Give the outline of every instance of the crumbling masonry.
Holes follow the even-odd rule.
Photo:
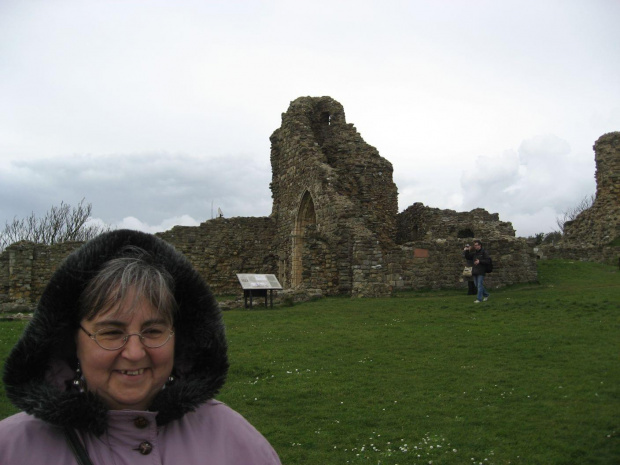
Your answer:
[[[499,221],[498,215],[479,209],[463,213],[429,208],[417,203],[398,215],[397,188],[392,179],[393,166],[361,137],[353,125],[346,122],[343,107],[330,97],[313,98],[303,97],[291,102],[288,111],[282,115],[282,126],[271,135],[271,152],[273,209],[269,218],[221,218],[210,220],[197,227],[176,227],[160,235],[188,256],[219,293],[240,293],[234,273],[275,273],[285,289],[314,289],[325,295],[346,294],[358,297],[389,295],[393,290],[463,287],[460,275],[464,264],[461,255],[463,243],[477,237],[484,239],[497,264],[496,270],[487,280],[491,287],[536,280],[535,256],[524,239],[517,239],[512,224]]]
[[[391,163],[379,155],[378,151],[364,141],[353,125],[346,122],[343,107],[330,97],[301,97],[292,102],[282,117],[282,125],[271,135],[271,151],[273,208],[270,217],[218,218],[207,221],[196,227],[175,227],[159,235],[186,255],[218,295],[242,293],[235,273],[274,273],[286,289],[312,290],[325,295],[347,294],[356,297],[387,296],[394,291],[410,289],[465,288],[461,273],[464,264],[461,255],[463,244],[480,237],[495,260],[495,270],[486,280],[490,288],[536,280],[536,255],[524,238],[516,238],[512,225],[481,209],[464,212],[435,209],[416,203],[398,214],[396,187]],[[62,244],[50,248],[27,243],[11,245],[0,258],[0,291],[5,301],[29,304],[37,300],[42,286],[62,258],[77,244]],[[614,232],[601,228],[601,235],[617,235],[617,221]],[[618,177],[611,180],[617,196]]]
[[[590,208],[580,213],[575,220],[568,222],[564,225],[564,235],[561,241],[557,244],[540,247],[537,251],[540,258],[558,258],[606,262],[620,265],[620,132],[613,132],[601,136],[594,144],[596,171],[595,175],[597,186],[595,201]]]

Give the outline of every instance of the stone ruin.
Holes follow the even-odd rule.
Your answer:
[[[320,290],[323,295],[346,294],[357,297],[386,296],[397,290],[465,287],[460,276],[464,264],[461,255],[463,243],[481,237],[497,262],[496,271],[487,280],[492,287],[537,280],[535,257],[525,240],[516,238],[512,225],[481,209],[460,213],[429,208],[417,203],[398,214],[397,188],[392,179],[393,167],[376,149],[365,142],[353,125],[346,122],[343,106],[329,97],[303,97],[291,102],[288,111],[282,115],[282,126],[271,135],[272,194],[273,206],[271,216],[263,218],[215,218],[196,227],[176,227],[160,235],[189,257],[218,293],[239,293],[235,273],[274,273],[286,289]]]
[[[620,132],[613,132],[601,136],[594,144],[596,171],[595,175],[597,187],[595,199],[591,207],[583,211],[572,221],[564,223],[564,235],[558,244],[541,246],[536,250],[539,258],[558,258],[605,262],[620,265]]]
[[[299,290],[316,295],[349,295],[355,297],[389,296],[396,291],[419,289],[466,288],[461,275],[464,262],[461,255],[464,243],[480,237],[494,259],[495,269],[485,282],[491,288],[517,283],[537,281],[536,257],[524,238],[516,238],[513,226],[480,208],[467,212],[435,209],[416,203],[398,214],[397,188],[392,179],[393,166],[373,147],[365,142],[354,126],[346,121],[343,107],[330,97],[302,97],[293,101],[282,117],[282,125],[271,135],[272,195],[274,203],[269,217],[215,218],[194,227],[177,226],[158,235],[185,254],[218,295],[238,295],[242,292],[236,277],[237,273],[275,274],[287,292]],[[61,244],[49,247],[27,243],[11,245],[0,257],[0,292],[8,302],[34,303],[60,258],[75,248],[77,244]]]

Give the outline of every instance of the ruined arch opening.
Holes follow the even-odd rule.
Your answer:
[[[467,228],[468,229],[463,229],[459,230],[457,234],[457,238],[471,238],[475,237],[474,234],[474,233],[471,229]]]
[[[292,287],[297,287],[301,285],[303,280],[303,251],[306,238],[305,233],[308,226],[316,224],[316,216],[314,204],[312,197],[307,190],[302,197],[299,208],[292,236],[292,251],[291,260],[292,264],[291,275],[291,281]]]

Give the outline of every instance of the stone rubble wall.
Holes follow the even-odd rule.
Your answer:
[[[620,132],[613,132],[600,137],[594,144],[597,188],[595,200],[590,208],[580,213],[575,220],[566,224],[564,228],[564,242],[576,244],[577,243],[593,245],[606,245],[617,239],[620,239]]]
[[[279,259],[281,282],[286,287],[296,285],[293,273],[295,258],[295,241],[303,242],[304,281],[309,278],[311,283],[324,283],[326,293],[351,293],[354,287],[352,245],[355,241],[355,235],[369,231],[381,242],[391,242],[396,229],[397,189],[392,180],[392,166],[373,146],[367,145],[352,124],[347,124],[342,106],[330,97],[311,98],[304,97],[291,102],[288,111],[282,115],[282,126],[271,135],[272,195],[274,200],[272,214],[277,224],[275,246]],[[297,227],[302,200],[308,194],[312,199],[315,217],[312,221],[323,245],[322,257],[315,266],[308,263],[309,257],[305,243],[315,240]],[[317,247],[313,246],[312,253],[317,254]],[[290,235],[296,236],[293,242]]]
[[[392,290],[385,280],[386,276],[383,269],[385,265],[385,249],[376,238],[369,234],[358,234],[353,244],[353,256],[352,273],[353,283],[352,296],[360,298],[365,297],[376,297],[389,296]]]
[[[167,241],[187,257],[200,274],[206,279],[214,293],[218,295],[242,294],[241,287],[236,277],[237,273],[277,274],[277,261],[272,249],[272,242],[274,223],[270,217],[258,217],[256,218],[218,218],[206,222],[197,227],[176,226],[170,230],[156,235]],[[0,256],[0,303],[6,307],[23,306],[32,307],[37,303],[52,274],[65,257],[82,245],[82,242],[63,243],[50,246],[28,242],[19,242],[8,247]]]
[[[80,242],[68,242],[51,245],[36,244],[28,241],[22,241],[13,244],[6,248],[0,256],[0,304],[10,304],[19,306],[23,305],[30,306],[37,302],[52,275],[64,258],[84,243]]]
[[[466,263],[462,256],[464,240],[460,239],[434,239],[425,241],[417,241],[404,244],[392,250],[388,258],[387,283],[395,291],[418,289],[466,288],[467,284],[461,274]],[[524,239],[507,236],[499,236],[484,240],[484,247],[493,259],[494,271],[485,277],[485,286],[490,289],[502,287],[513,284],[537,281],[537,271],[535,254]]]
[[[346,270],[339,270],[339,264],[338,257],[332,251],[332,247],[329,242],[329,239],[323,236],[316,231],[316,227],[310,226],[306,230],[307,238],[303,252],[303,261],[306,265],[302,272],[304,287],[311,289],[321,289],[325,295],[335,295],[340,294],[339,277],[342,273],[346,273]]]
[[[620,266],[620,246],[597,246],[576,244],[564,243],[560,243],[555,245],[545,245],[539,246],[534,249],[538,259],[558,259],[597,262]]]
[[[594,143],[597,188],[595,200],[592,206],[582,212],[572,221],[564,224],[564,235],[558,244],[540,246],[537,250],[538,258],[580,260],[602,262],[614,265],[620,263],[620,132],[612,132],[602,136]]]
[[[395,220],[398,208],[396,186],[392,179],[393,169],[391,163],[380,155],[376,148],[366,143],[353,125],[347,123],[342,105],[329,97],[312,98],[303,97],[291,102],[288,111],[282,115],[282,125],[271,135],[272,195],[274,200],[272,216],[276,218],[280,227],[287,229],[296,217],[303,190],[310,190],[316,203],[325,211],[326,220],[334,219],[343,220],[354,218],[361,220],[371,231],[382,239],[391,240],[395,232]],[[341,225],[337,222],[323,221],[325,228],[338,229]],[[327,195],[324,202],[317,201],[318,197]]]
[[[515,237],[515,231],[511,223],[500,221],[497,213],[492,214],[481,208],[475,209],[468,212],[457,212],[453,210],[443,210],[436,208],[427,207],[418,201],[397,215],[397,230],[396,243],[401,244],[414,241],[427,240],[433,238],[466,238],[470,237],[483,238],[505,235]]]
[[[167,232],[158,234],[188,258],[209,284],[216,295],[242,295],[242,290],[236,278],[236,273],[252,273],[277,274],[277,260],[270,249],[273,226],[271,218],[234,218],[209,220],[198,227],[178,226]],[[388,295],[395,291],[466,287],[461,275],[465,263],[462,256],[463,239],[417,241],[393,246],[388,252],[376,247],[376,240],[358,237],[353,245],[352,288],[351,295],[357,297],[375,297]],[[61,261],[82,243],[70,243],[47,246],[30,243],[19,243],[11,246],[0,257],[0,275],[3,297],[0,302],[30,306],[36,304],[47,282]],[[505,236],[485,241],[485,247],[494,259],[495,271],[487,276],[486,285],[490,289],[516,283],[536,281],[536,261],[532,251],[523,239]],[[320,289],[324,295],[338,295],[338,256],[325,238],[315,234],[305,247],[304,287],[308,289]],[[9,256],[13,273],[9,275],[6,263]]]
[[[187,257],[217,295],[238,295],[243,293],[235,274],[242,273],[275,274],[286,291],[294,292],[312,289],[326,295],[346,294],[355,297],[389,296],[395,290],[454,287],[465,286],[460,276],[464,264],[461,255],[464,243],[473,241],[474,235],[483,240],[499,267],[487,281],[489,288],[536,280],[535,257],[524,239],[516,238],[511,223],[501,222],[498,215],[477,209],[467,212],[433,209],[417,203],[398,215],[398,192],[392,178],[393,170],[391,163],[380,155],[376,148],[366,143],[352,124],[347,123],[342,105],[329,97],[302,97],[293,101],[282,117],[282,124],[271,136],[271,151],[273,208],[270,217],[250,218],[215,218],[195,227],[178,226],[157,235],[170,243]],[[56,266],[77,244],[48,247],[16,243],[0,256],[0,301],[35,303]]]
[[[197,227],[177,226],[168,231],[155,234],[172,245],[179,251],[185,255],[196,269],[205,279],[215,294],[224,295],[242,293],[241,287],[236,276],[237,273],[277,274],[277,260],[273,250],[273,232],[275,225],[272,219],[268,217],[237,217],[235,218],[216,218],[203,223]]]

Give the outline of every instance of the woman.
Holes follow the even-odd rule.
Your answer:
[[[8,398],[23,411],[0,422],[0,465],[89,463],[76,459],[85,450],[93,464],[249,464],[276,465],[280,463],[276,453],[263,436],[236,412],[213,398],[224,383],[228,368],[224,327],[218,305],[208,287],[186,259],[171,246],[154,236],[134,231],[122,230],[104,234],[86,244],[68,257],[54,274],[43,293],[32,319],[6,361],[3,380]]]

